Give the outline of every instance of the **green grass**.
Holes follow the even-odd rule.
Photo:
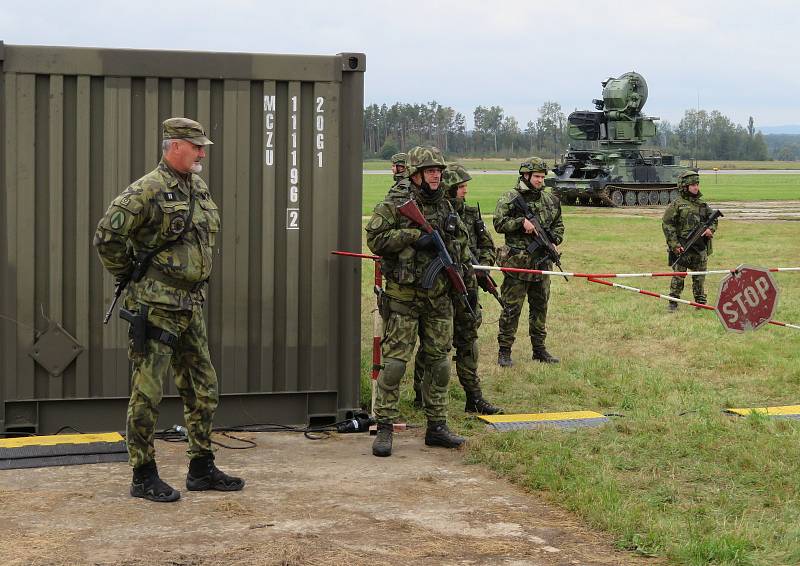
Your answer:
[[[450,391],[449,420],[455,430],[470,436],[466,461],[488,467],[524,488],[538,492],[582,518],[588,525],[611,533],[619,547],[664,557],[676,564],[774,565],[800,563],[800,422],[759,417],[733,418],[720,412],[726,407],[800,404],[800,332],[769,325],[753,333],[738,335],[725,332],[713,313],[681,306],[676,314],[666,313],[666,302],[580,280],[566,281],[553,278],[548,325],[548,348],[563,361],[556,367],[531,362],[524,309],[514,353],[515,367],[501,371],[496,364],[498,305],[483,293],[484,323],[480,330],[481,372],[485,397],[512,413],[587,409],[622,415],[603,428],[572,431],[488,432],[480,422],[463,414],[464,395],[453,374]],[[663,237],[658,219],[580,214],[565,210],[564,269],[574,271],[660,271],[666,269]],[[767,266],[796,265],[798,225],[789,222],[721,221],[709,268],[727,268],[743,263]],[[373,298],[371,264],[364,263],[362,293],[362,401],[368,403]],[[800,274],[775,274],[781,295],[775,319],[800,324]],[[402,388],[401,411],[408,422],[423,423],[424,417],[410,406],[413,395],[408,374]],[[668,290],[667,278],[624,280],[627,284],[661,292]],[[715,300],[721,276],[710,276],[706,282],[710,302]]]
[[[740,169],[757,170],[796,169],[800,170],[800,161],[735,161],[713,160],[699,160],[696,165],[701,169],[712,169],[715,167],[721,169]],[[682,165],[689,166],[689,160],[682,160]]]
[[[708,174],[701,177],[701,191],[709,201],[753,201],[776,200],[800,200],[800,175],[720,175]],[[483,213],[488,214],[492,213],[499,197],[502,193],[514,187],[518,176],[497,174],[489,175],[478,174],[470,181],[468,199],[472,203],[479,202]],[[363,176],[363,214],[369,214],[376,203],[382,200],[392,183],[391,175],[368,174]]]

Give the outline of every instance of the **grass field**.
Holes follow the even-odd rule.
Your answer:
[[[800,169],[800,161],[708,161],[700,160],[697,165],[701,169],[712,169],[716,167],[720,169],[748,169],[759,170],[782,169]],[[501,158],[477,159],[464,159],[458,161],[471,171],[492,170],[516,170],[522,158],[517,157],[508,160]],[[390,161],[378,160],[363,161],[363,170],[379,170],[390,171]],[[553,162],[552,156],[543,156],[551,166]],[[683,160],[682,165],[689,166],[689,160]]]
[[[453,376],[448,419],[455,429],[471,437],[465,457],[471,463],[480,464],[574,512],[589,525],[612,533],[619,546],[642,554],[663,556],[675,564],[775,565],[800,563],[800,422],[759,417],[735,418],[722,413],[723,408],[800,404],[800,332],[771,326],[741,336],[725,332],[713,313],[682,307],[674,314],[666,313],[666,302],[582,281],[552,280],[547,347],[563,361],[556,367],[531,362],[524,309],[514,353],[515,367],[502,370],[496,365],[498,305],[483,293],[484,323],[480,330],[481,372],[485,397],[512,413],[587,409],[617,415],[603,428],[568,431],[488,432],[480,421],[463,414],[464,394]],[[660,271],[666,269],[663,237],[658,220],[636,217],[598,216],[566,212],[562,263],[566,271]],[[797,223],[722,221],[709,268],[728,268],[743,263],[767,266],[787,266],[797,264]],[[373,296],[371,263],[364,263],[362,293],[362,401],[368,403]],[[781,294],[775,319],[800,324],[800,274],[775,274]],[[425,417],[410,406],[413,394],[407,374],[400,406],[407,421],[421,424]],[[666,293],[670,281],[664,278],[625,280],[632,285]],[[710,276],[706,283],[710,301],[715,301],[721,276]]]
[[[701,177],[701,190],[708,201],[753,201],[776,200],[800,200],[800,175],[720,175],[708,174]],[[475,175],[469,185],[468,200],[473,203],[478,201],[484,214],[492,213],[500,194],[514,187],[517,177],[513,175],[495,175]],[[379,175],[372,174],[363,176],[363,214],[369,214],[376,203],[382,200],[392,183],[391,175]]]
[[[696,163],[699,169],[711,169],[715,168],[724,169],[757,170],[796,169],[800,170],[800,162],[796,161],[733,161],[711,160],[700,160]],[[682,165],[689,166],[689,160],[682,160]]]

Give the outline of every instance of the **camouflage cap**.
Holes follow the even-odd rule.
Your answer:
[[[447,165],[440,150],[433,146],[417,146],[408,151],[406,164],[408,168],[408,174],[412,175],[425,168],[434,167],[444,169]]]
[[[454,193],[456,187],[460,184],[470,181],[472,178],[463,166],[457,163],[450,163],[443,172],[442,179],[443,183],[445,184],[449,191]]]
[[[213,143],[207,136],[201,124],[193,120],[182,117],[172,117],[163,122],[162,138],[165,140],[170,139],[183,139],[199,146],[211,145]]]
[[[689,170],[682,173],[679,177],[678,187],[687,187],[693,184],[699,184],[699,175],[697,171]]]
[[[520,164],[519,171],[520,174],[525,173],[542,172],[547,173],[547,167],[546,162],[542,159],[538,157],[533,156],[528,158]]]
[[[391,163],[394,165],[406,165],[407,155],[406,153],[397,153],[391,156]]]

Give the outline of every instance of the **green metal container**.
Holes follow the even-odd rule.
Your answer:
[[[169,116],[186,116],[202,122],[213,142],[202,174],[221,210],[222,220],[206,310],[212,358],[220,378],[221,401],[216,422],[221,425],[261,422],[300,423],[339,420],[358,407],[360,362],[360,265],[331,258],[331,249],[361,249],[361,151],[364,55],[357,53],[323,56],[216,53],[18,46],[0,44],[0,316],[0,431],[52,432],[65,425],[88,431],[122,429],[129,390],[126,325],[116,317],[105,327],[101,320],[114,288],[113,279],[102,268],[91,243],[96,224],[109,202],[130,183],[155,167],[160,156],[160,123]],[[166,386],[160,424],[182,423],[181,403],[172,382]]]

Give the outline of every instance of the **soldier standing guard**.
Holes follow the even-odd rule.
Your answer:
[[[209,490],[232,491],[243,489],[244,480],[224,474],[215,466],[211,443],[212,422],[219,396],[217,376],[209,355],[207,334],[202,312],[208,279],[212,268],[212,251],[220,225],[219,212],[203,179],[197,175],[201,170],[206,146],[212,144],[199,123],[186,118],[170,118],[163,122],[162,158],[156,169],[134,182],[113,200],[98,225],[94,241],[103,266],[128,288],[123,313],[131,323],[129,355],[132,364],[131,393],[127,415],[126,439],[133,476],[130,492],[132,496],[159,502],[170,502],[180,498],[180,493],[159,478],[153,442],[165,377],[174,369],[176,387],[183,402],[189,445],[190,464],[186,480],[187,489],[195,491]]]
[[[453,335],[452,285],[443,269],[438,273],[428,290],[422,286],[423,278],[438,256],[433,237],[398,211],[402,203],[388,198],[376,206],[366,228],[368,246],[373,253],[382,256],[382,270],[386,278],[385,292],[381,299],[381,311],[385,324],[382,342],[383,369],[378,380],[375,413],[378,424],[378,433],[372,448],[374,456],[391,456],[393,423],[398,417],[399,386],[419,335],[426,361],[423,397],[427,422],[425,445],[456,448],[464,442],[463,438],[450,432],[446,424],[447,389],[450,371],[449,353]],[[416,147],[409,150],[407,162],[409,177],[401,182],[409,184],[410,194],[425,218],[439,233],[452,260],[462,266],[461,272],[467,280],[475,277],[469,265],[468,239],[465,227],[445,197],[441,184],[441,176],[446,164],[439,150],[433,147]]]
[[[393,179],[393,184],[390,188],[385,198],[389,200],[397,201],[397,204],[401,204],[410,198],[410,189],[411,185],[408,179],[406,163],[407,157],[407,153],[398,153],[391,156]]]
[[[712,239],[719,223],[715,220],[712,224],[692,246],[676,265],[675,258],[685,251],[684,247],[693,232],[707,221],[711,213],[710,207],[702,198],[699,186],[699,176],[697,172],[689,170],[679,176],[679,198],[668,205],[662,219],[662,226],[669,254],[669,264],[679,271],[705,271],[707,267],[707,257],[712,254]],[[692,275],[692,286],[694,299],[696,303],[707,304],[707,299],[704,288],[705,275]],[[685,276],[672,276],[669,295],[679,299],[685,283]],[[671,301],[668,305],[668,312],[675,312],[679,304]]]
[[[391,156],[391,166],[393,177],[393,179],[396,183],[405,177],[407,154],[400,152],[402,153],[397,153]]]
[[[545,162],[537,157],[530,157],[520,165],[517,187],[499,198],[492,223],[496,231],[505,235],[506,244],[497,262],[503,267],[530,269],[551,270],[552,264],[541,247],[529,252],[528,247],[534,240],[534,226],[512,202],[520,194],[532,212],[538,216],[541,226],[547,231],[554,245],[559,245],[563,239],[564,230],[559,199],[553,195],[542,190],[547,170]],[[559,359],[548,352],[545,347],[546,323],[550,284],[549,276],[506,272],[501,287],[501,295],[506,307],[503,311],[499,323],[498,348],[498,365],[505,367],[513,366],[511,352],[523,304],[527,295],[529,307],[529,332],[533,349],[532,360],[548,363],[559,363]]]
[[[477,280],[475,285],[469,288],[469,293],[474,295],[474,318],[459,301],[454,301],[454,329],[453,344],[455,351],[456,373],[466,396],[465,412],[491,415],[501,413],[502,409],[493,405],[483,397],[478,369],[479,350],[478,345],[478,330],[482,322],[482,310],[478,299]],[[450,203],[465,225],[468,234],[471,261],[484,265],[493,265],[495,260],[495,247],[491,236],[488,232],[477,207],[467,205],[465,201],[471,177],[464,167],[456,163],[449,164],[442,175]],[[423,373],[425,365],[424,350],[419,348],[415,360],[414,384],[415,396],[414,405],[422,407],[422,393]]]

